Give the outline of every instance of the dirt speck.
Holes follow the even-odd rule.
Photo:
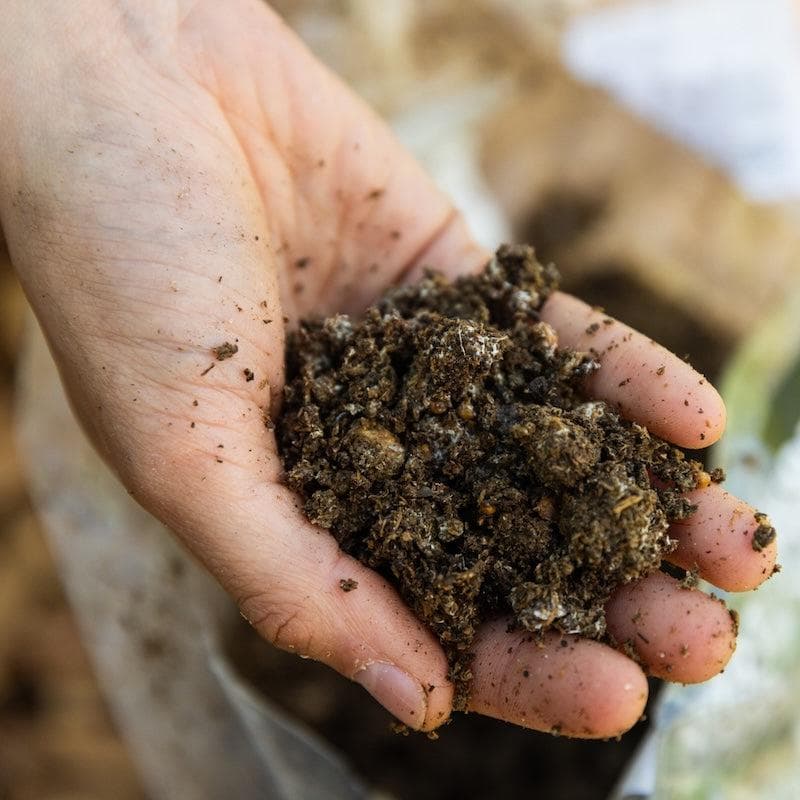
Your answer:
[[[775,528],[771,524],[767,515],[757,511],[754,516],[758,525],[752,537],[752,548],[756,551],[761,551],[775,540],[776,536]]]
[[[721,467],[713,468],[709,474],[710,481],[713,483],[719,483],[723,482],[726,478],[725,470]]]
[[[233,357],[238,351],[238,345],[227,341],[211,349],[215,357],[219,362]]]
[[[686,571],[686,573],[680,583],[681,588],[688,589],[695,589],[699,584],[699,568],[695,566],[691,569]]]

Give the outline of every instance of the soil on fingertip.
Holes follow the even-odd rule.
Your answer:
[[[344,316],[305,321],[288,339],[285,402],[277,433],[289,485],[302,496],[309,520],[330,530],[344,550],[387,577],[440,641],[448,657],[458,707],[463,707],[471,679],[472,650],[477,629],[486,620],[508,615],[511,626],[538,636],[549,630],[606,640],[605,604],[615,588],[655,571],[674,546],[667,527],[695,511],[681,493],[709,483],[701,465],[637,424],[622,419],[612,407],[584,395],[584,380],[600,366],[590,354],[559,347],[554,330],[540,318],[540,307],[559,285],[556,269],[540,264],[529,246],[502,246],[480,274],[451,281],[431,271],[417,284],[392,289],[359,320]]]

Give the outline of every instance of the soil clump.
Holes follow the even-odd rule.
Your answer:
[[[681,494],[709,481],[700,464],[602,402],[586,399],[583,380],[600,366],[590,354],[559,347],[554,330],[540,318],[539,309],[559,284],[556,269],[539,264],[531,247],[503,245],[481,273],[450,281],[431,271],[417,284],[392,289],[358,321],[344,315],[304,322],[288,339],[285,403],[277,431],[288,484],[303,497],[309,520],[330,530],[344,550],[387,577],[443,644],[456,688],[456,707],[463,707],[471,678],[471,647],[480,622],[508,614],[511,626],[538,635],[548,630],[600,639],[607,638],[604,607],[614,588],[654,572],[675,545],[668,535],[669,522],[686,518],[695,509]]]

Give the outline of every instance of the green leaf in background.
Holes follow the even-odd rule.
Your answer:
[[[800,417],[800,288],[795,288],[789,295],[785,304],[762,322],[759,328],[744,343],[734,357],[721,382],[721,392],[729,410],[727,434],[715,449],[714,460],[717,464],[729,463],[728,443],[739,437],[755,436],[774,453],[793,433]]]
[[[774,453],[793,434],[800,419],[800,358],[796,358],[794,363],[778,386],[773,397],[770,413],[767,417],[763,432],[763,440]]]

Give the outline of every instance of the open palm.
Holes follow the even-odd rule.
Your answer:
[[[379,120],[311,56],[259,0],[216,2],[80,2],[42,12],[17,2],[0,38],[0,120],[6,136],[0,146],[0,217],[14,263],[50,343],[75,410],[95,443],[135,497],[173,530],[230,592],[253,625],[274,644],[320,660],[360,682],[399,718],[416,728],[433,729],[449,716],[452,698],[443,651],[382,578],[340,551],[332,537],[305,521],[297,498],[284,487],[270,421],[282,393],[284,328],[304,315],[361,310],[389,284],[415,277],[424,264],[452,273],[478,268],[488,257],[472,240],[461,218]],[[502,620],[484,627],[475,645],[472,709],[537,729],[590,737],[616,735],[639,719],[648,690],[642,667],[607,645],[553,635],[541,644],[507,631]],[[677,444],[699,448],[716,440],[724,428],[724,410],[717,393],[683,362],[619,323],[586,333],[597,313],[567,295],[556,295],[543,312],[567,345],[598,348],[603,366],[588,389]],[[735,643],[734,624],[721,604],[660,574],[620,590],[608,607],[609,630],[621,643],[630,642],[648,672],[685,683],[706,679],[724,667]],[[673,559],[726,589],[751,589],[772,573],[774,546],[756,553],[749,543],[756,524],[748,507],[713,485],[694,494],[700,511],[672,532],[681,541]],[[219,361],[215,348],[227,343],[236,354]],[[356,579],[358,591],[341,592],[341,579]]]

